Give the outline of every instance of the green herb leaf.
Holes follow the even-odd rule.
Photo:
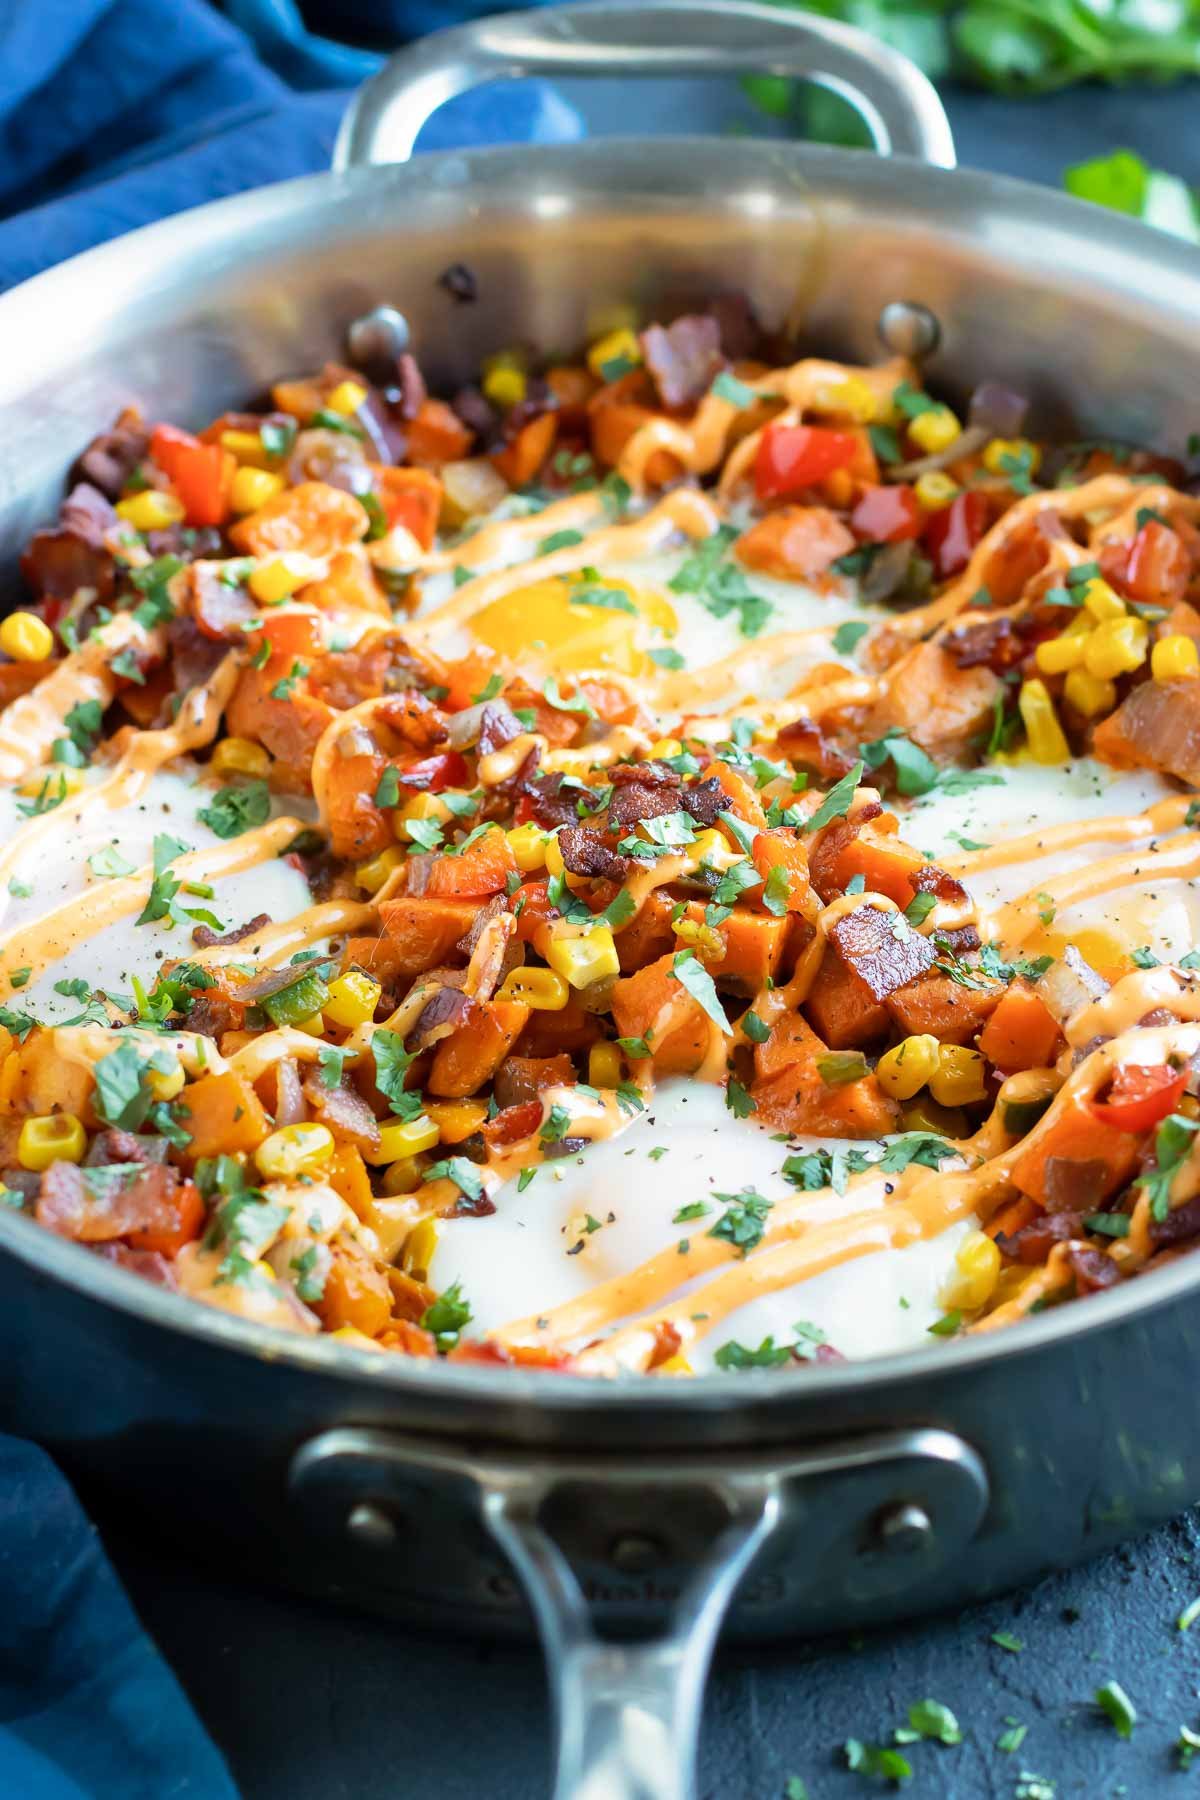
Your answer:
[[[252,780],[246,783],[219,789],[208,806],[197,811],[197,818],[211,829],[219,838],[227,840],[265,824],[271,809],[270,791],[265,780]]]
[[[832,637],[832,646],[835,652],[841,655],[851,655],[858,644],[871,628],[869,621],[847,620],[838,626]]]
[[[725,1206],[726,1210],[714,1226],[709,1229],[707,1236],[726,1241],[733,1245],[743,1257],[761,1242],[773,1203],[751,1187],[736,1194],[714,1192],[713,1198]]]
[[[670,973],[687,991],[714,1024],[726,1035],[731,1035],[731,1028],[720,1002],[711,976],[691,949],[675,953]]]
[[[818,808],[804,824],[803,830],[811,832],[847,815],[852,804],[855,792],[861,782],[865,766],[864,761],[860,759],[847,774],[831,788]]]

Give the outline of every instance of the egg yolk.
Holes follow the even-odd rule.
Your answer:
[[[575,673],[604,668],[630,676],[641,676],[653,667],[646,652],[652,635],[674,636],[678,624],[673,608],[659,594],[610,578],[554,577],[524,586],[482,608],[470,618],[469,628],[475,640],[509,658],[536,659],[548,670]]]

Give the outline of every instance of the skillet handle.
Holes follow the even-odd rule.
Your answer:
[[[480,84],[504,78],[579,75],[680,76],[754,72],[806,79],[843,97],[860,113],[880,154],[902,154],[950,168],[956,160],[949,123],[935,89],[910,60],[859,29],[824,18],[736,0],[593,0],[531,12],[504,14],[435,33],[396,54],[355,96],[340,128],[332,162],[335,169],[407,160],[423,125],[443,103]]]
[[[988,1506],[988,1475],[976,1451],[951,1432],[929,1427],[897,1429],[782,1451],[695,1454],[644,1447],[635,1454],[502,1450],[414,1438],[384,1427],[329,1428],[300,1447],[290,1464],[289,1489],[305,1541],[323,1539],[333,1554],[330,1591],[342,1598],[416,1589],[433,1615],[457,1603],[471,1616],[479,1603],[480,1525],[520,1578],[543,1640],[558,1723],[558,1761],[554,1800],[693,1800],[695,1760],[705,1677],[722,1620],[733,1599],[761,1635],[780,1635],[804,1625],[854,1624],[938,1591],[978,1531]],[[513,1584],[504,1576],[506,1622],[512,1623]],[[768,1551],[748,1584],[744,1579],[764,1548]]]
[[[666,1626],[656,1636],[629,1641],[606,1641],[594,1629],[591,1609],[571,1561],[540,1521],[527,1493],[496,1487],[484,1494],[483,1521],[518,1573],[537,1618],[557,1721],[557,1760],[553,1800],[691,1800],[705,1682],[721,1623],[742,1577],[783,1516],[779,1482],[766,1477],[730,1489],[730,1522],[707,1549],[675,1603]]]

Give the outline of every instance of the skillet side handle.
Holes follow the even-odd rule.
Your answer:
[[[814,15],[788,12],[742,0],[595,0],[526,13],[499,15],[435,33],[398,53],[354,97],[343,121],[334,150],[334,169],[408,160],[423,125],[443,103],[483,83],[522,76],[614,75],[641,76],[720,75],[738,71],[806,79],[847,99],[863,119],[880,154],[904,154],[945,167],[954,167],[955,155],[949,122],[934,88],[911,61],[862,30]]]
[[[558,1754],[553,1800],[692,1800],[701,1711],[707,1673],[723,1617],[745,1573],[783,1514],[777,1484],[766,1478],[737,1485],[728,1495],[732,1517],[681,1593],[661,1634],[632,1641],[607,1641],[596,1634],[585,1595],[567,1557],[540,1522],[525,1490],[494,1487],[483,1500],[483,1521],[517,1570],[538,1620],[557,1721]]]

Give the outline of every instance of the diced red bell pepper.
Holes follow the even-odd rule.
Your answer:
[[[153,430],[150,455],[167,476],[184,509],[188,526],[220,526],[228,518],[230,493],[236,466],[234,457],[218,444],[202,442],[191,434],[168,424],[160,424]]]
[[[1151,1066],[1125,1065],[1117,1069],[1106,1099],[1090,1102],[1089,1111],[1098,1122],[1124,1132],[1137,1133],[1152,1130],[1175,1109],[1184,1092],[1187,1080],[1187,1070],[1177,1071],[1166,1063]]]
[[[517,918],[517,938],[524,943],[532,943],[537,929],[547,924],[556,916],[556,909],[549,898],[548,881],[544,879],[523,881],[517,888],[511,902],[511,909]]]
[[[858,455],[858,441],[853,434],[821,427],[773,424],[766,427],[759,442],[755,464],[755,487],[758,498],[765,501],[789,496],[811,487],[836,471],[850,466]]]
[[[468,773],[466,761],[458,751],[449,750],[412,763],[397,770],[401,785],[437,794],[448,787],[466,784]]]
[[[948,506],[930,515],[923,534],[923,542],[934,564],[935,573],[941,580],[955,575],[965,567],[974,549],[986,531],[988,522],[988,505],[984,494],[964,490]]]
[[[861,541],[876,543],[897,542],[919,538],[924,528],[926,516],[917,502],[913,488],[906,484],[872,486],[867,488],[850,514],[850,528]]]
[[[1139,529],[1129,549],[1124,585],[1129,597],[1140,603],[1169,606],[1184,596],[1190,579],[1190,562],[1184,543],[1174,530],[1152,518]]]

